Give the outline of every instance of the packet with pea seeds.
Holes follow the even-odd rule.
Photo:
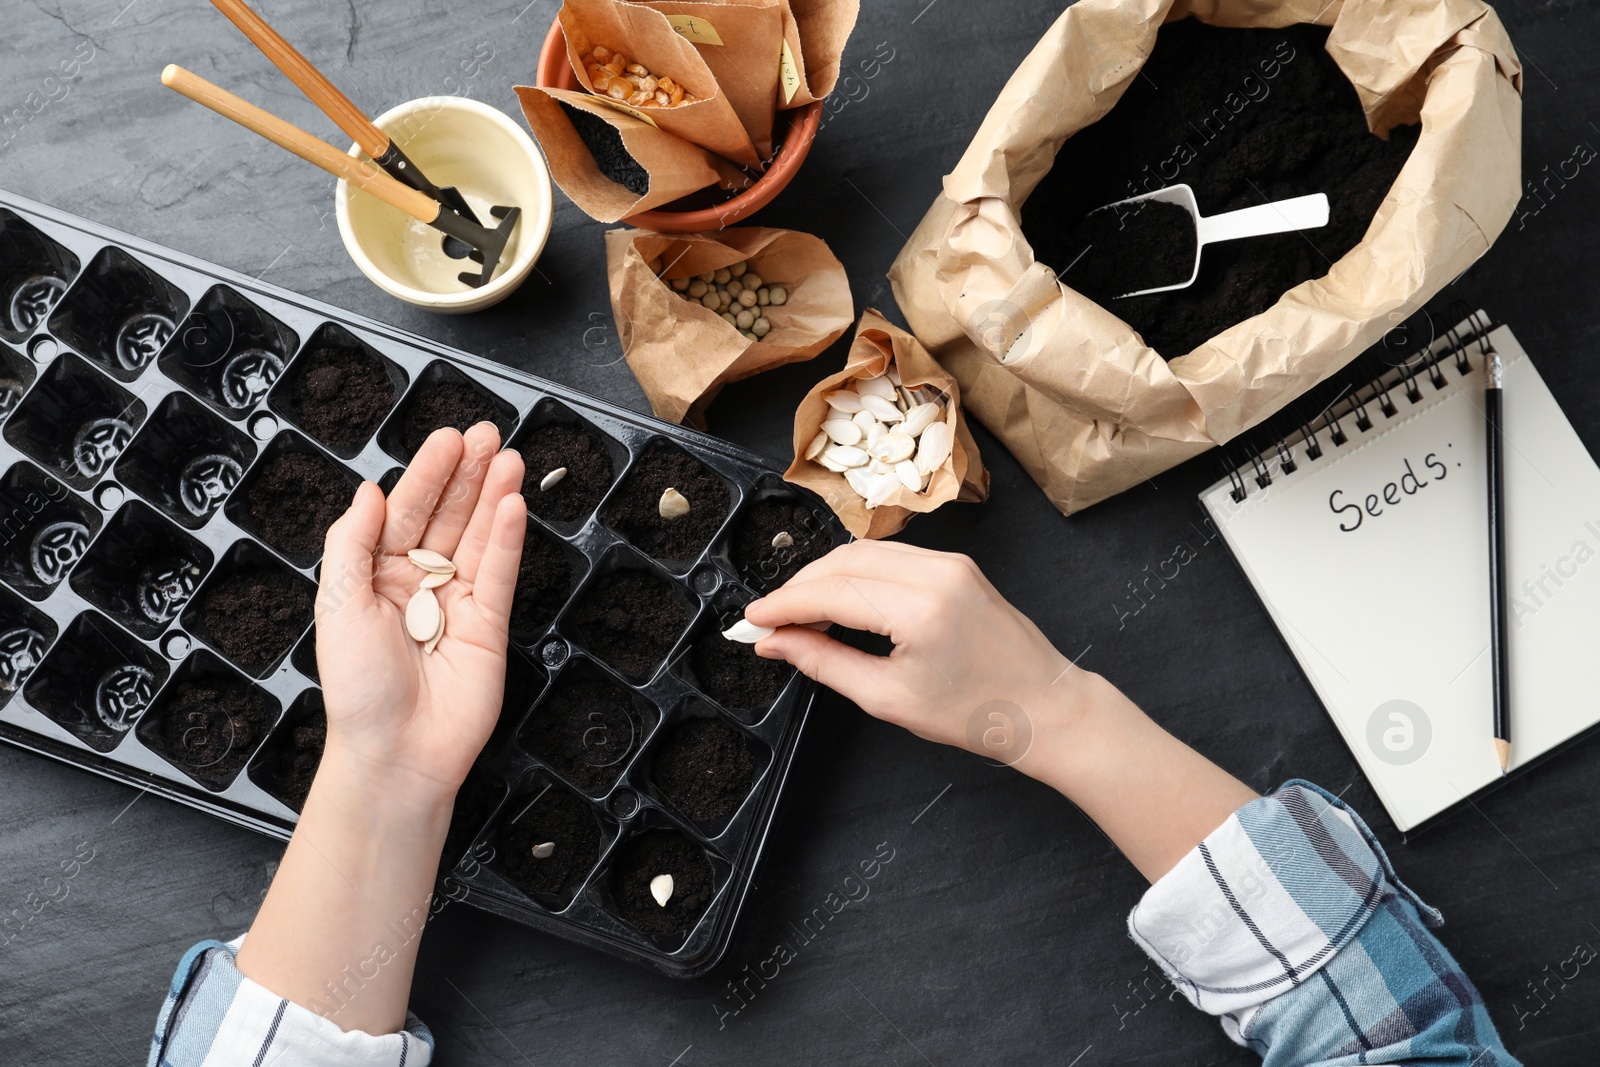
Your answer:
[[[737,227],[706,234],[666,235],[638,229],[613,229],[606,234],[607,268],[612,307],[625,357],[658,417],[704,429],[706,409],[724,386],[780,365],[812,359],[843,335],[855,318],[846,270],[820,238],[795,231],[758,227]],[[744,266],[740,278],[758,278],[770,299],[747,308],[734,299],[728,312],[719,312],[671,285],[674,280],[696,280],[709,273],[708,294],[719,288],[746,291],[742,283],[716,283],[717,272]],[[724,318],[735,306],[770,324],[765,334],[754,340]],[[781,288],[781,305],[770,302]]]

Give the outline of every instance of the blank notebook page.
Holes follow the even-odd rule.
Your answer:
[[[1413,405],[1395,388],[1396,416],[1386,417],[1368,402],[1374,425],[1310,461],[1296,448],[1298,467],[1285,475],[1274,458],[1271,485],[1235,502],[1228,480],[1204,492],[1202,501],[1400,830],[1410,829],[1500,776],[1493,744],[1483,361],[1473,342],[1470,373],[1461,375],[1451,357],[1438,361],[1449,382],[1440,390],[1418,375],[1423,400]],[[1504,392],[1510,640],[1512,771],[1600,720],[1600,472],[1511,331],[1501,326],[1489,337],[1505,360]]]

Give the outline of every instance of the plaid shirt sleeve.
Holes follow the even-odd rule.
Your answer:
[[[1476,989],[1428,929],[1444,919],[1401,882],[1365,822],[1336,798],[1310,783],[1295,781],[1239,810],[1151,888],[1128,918],[1131,936],[1194,1005],[1220,1018],[1225,1031],[1236,1042],[1258,1051],[1267,1067],[1418,1063],[1472,1067],[1517,1067],[1501,1042]]]
[[[195,946],[183,957],[158,1018],[147,1067],[427,1067],[433,1052],[433,1036],[415,1016],[408,1016],[406,1027],[401,1033],[375,1036],[360,1031],[346,1032],[324,1017],[277,996],[239,973],[233,961],[242,938],[228,944],[208,940]]]

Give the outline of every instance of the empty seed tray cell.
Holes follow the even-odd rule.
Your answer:
[[[0,191],[0,739],[285,839],[291,834],[323,750],[327,718],[317,680],[312,608],[324,534],[363,478],[389,488],[430,431],[492,420],[527,463],[528,534],[514,601],[505,703],[496,729],[459,795],[441,872],[441,890],[476,907],[683,978],[707,972],[725,952],[764,845],[815,688],[794,672],[720,636],[748,603],[848,537],[823,503],[781,480],[771,460],[182,255]]]

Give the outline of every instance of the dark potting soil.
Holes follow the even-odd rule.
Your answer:
[[[614,472],[612,458],[599,435],[587,427],[564,424],[551,424],[537,431],[520,448],[526,470],[522,492],[531,512],[550,522],[572,522],[586,517],[595,510],[611,483]],[[568,468],[566,476],[548,491],[540,490],[540,483],[548,473],[562,467]]]
[[[343,471],[330,460],[316,454],[284,451],[268,462],[250,486],[248,493],[248,513],[262,539],[290,556],[317,557],[321,555],[327,530],[347,508],[354,493]]]
[[[298,424],[312,437],[343,455],[354,455],[377,429],[396,401],[395,387],[383,363],[365,349],[330,345],[319,348],[305,357],[291,392],[291,406]]]
[[[595,814],[586,802],[564,790],[552,788],[525,810],[518,811],[519,804],[526,804],[526,800],[514,801],[508,808],[511,820],[502,824],[497,835],[497,855],[501,865],[511,880],[531,895],[566,897],[578,888],[598,861],[601,833]],[[555,846],[548,858],[535,858],[532,850],[544,842]]]
[[[663,797],[682,814],[697,822],[708,822],[730,816],[749,794],[753,779],[754,763],[747,740],[737,729],[718,718],[690,718],[681,723],[664,742],[654,757],[651,778]]]
[[[617,130],[599,117],[562,102],[561,107],[573,125],[579,137],[590,151],[602,175],[640,197],[648,193],[650,184],[648,172],[628,153]]]
[[[444,381],[418,394],[405,414],[402,441],[408,452],[414,453],[434,430],[447,426],[463,431],[480,422],[500,423],[500,413],[493,401],[479,390],[461,382]],[[502,434],[508,427],[500,426]]]
[[[677,832],[657,830],[640,834],[625,844],[611,870],[610,889],[620,917],[646,934],[659,935],[682,933],[692,927],[710,904],[714,891],[713,873],[708,857],[702,847]],[[664,873],[673,877],[673,892],[665,906],[659,905],[649,890],[651,881]]]
[[[527,529],[510,618],[510,633],[525,638],[536,637],[547,628],[566,601],[571,591],[572,568],[563,550],[545,537],[531,521]]]
[[[689,622],[689,609],[672,586],[649,571],[622,568],[598,579],[588,590],[572,617],[583,645],[590,652],[626,675],[647,676],[663,661]]]
[[[297,812],[301,811],[308,795],[325,747],[327,730],[326,715],[320,708],[299,725],[292,728],[289,734],[273,753],[266,769],[275,796]]]
[[[785,661],[765,659],[755,653],[753,646],[724,638],[718,628],[712,627],[696,638],[691,651],[691,666],[700,690],[726,708],[759,711],[771,704],[795,672]]]
[[[160,712],[158,743],[168,757],[200,778],[220,785],[231,780],[245,765],[271,724],[275,713],[273,702],[267,695],[232,677],[194,679],[177,683]]]
[[[1178,205],[1155,200],[1125,207],[1092,212],[1083,219],[1068,238],[1069,244],[1084,250],[1071,271],[1072,286],[1084,295],[1114,308],[1110,301],[1126,293],[1187,282],[1192,272],[1197,241],[1195,223],[1188,211]]]
[[[672,561],[692,559],[708,545],[727,516],[731,505],[729,488],[717,474],[679,448],[658,440],[649,446],[629,474],[614,503],[609,506],[605,522],[638,547],[657,559]],[[689,514],[668,521],[659,514],[660,497],[669,488],[675,488],[690,502]]]
[[[527,724],[522,739],[527,750],[571,782],[590,792],[601,792],[613,785],[642,741],[643,726],[633,706],[631,691],[611,681],[598,679],[574,679],[558,685]]]
[[[302,583],[289,573],[265,567],[247,567],[222,578],[208,590],[200,608],[204,625],[213,643],[231,660],[249,673],[258,673],[277,661],[312,622],[312,598]]]
[[[500,795],[500,791],[481,769],[474,768],[458,793],[455,802],[440,865],[441,871],[447,871],[455,866],[472,840],[483,827]]]
[[[1075,288],[1102,271],[1072,240],[1086,213],[1115,201],[1180,182],[1193,186],[1202,214],[1211,215],[1284,198],[1326,191],[1330,199],[1331,223],[1320,229],[1230,242],[1206,248],[1197,284],[1188,289],[1105,304],[1167,358],[1184,355],[1219,332],[1270,307],[1290,288],[1321,275],[1359,242],[1417,140],[1417,126],[1395,128],[1386,141],[1369,131],[1355,90],[1325,50],[1329,30],[1304,24],[1276,30],[1210,28],[1189,17],[1161,28],[1150,59],[1108,116],[1065,141],[1053,167],[1022,208],[1022,227],[1040,261],[1064,272],[1061,281]]]
[[[782,585],[806,565],[823,556],[834,547],[833,537],[814,507],[770,498],[754,504],[739,519],[730,542],[730,554],[744,581],[753,588],[764,592]],[[775,549],[771,541],[780,533],[787,533],[793,541],[793,545]]]

